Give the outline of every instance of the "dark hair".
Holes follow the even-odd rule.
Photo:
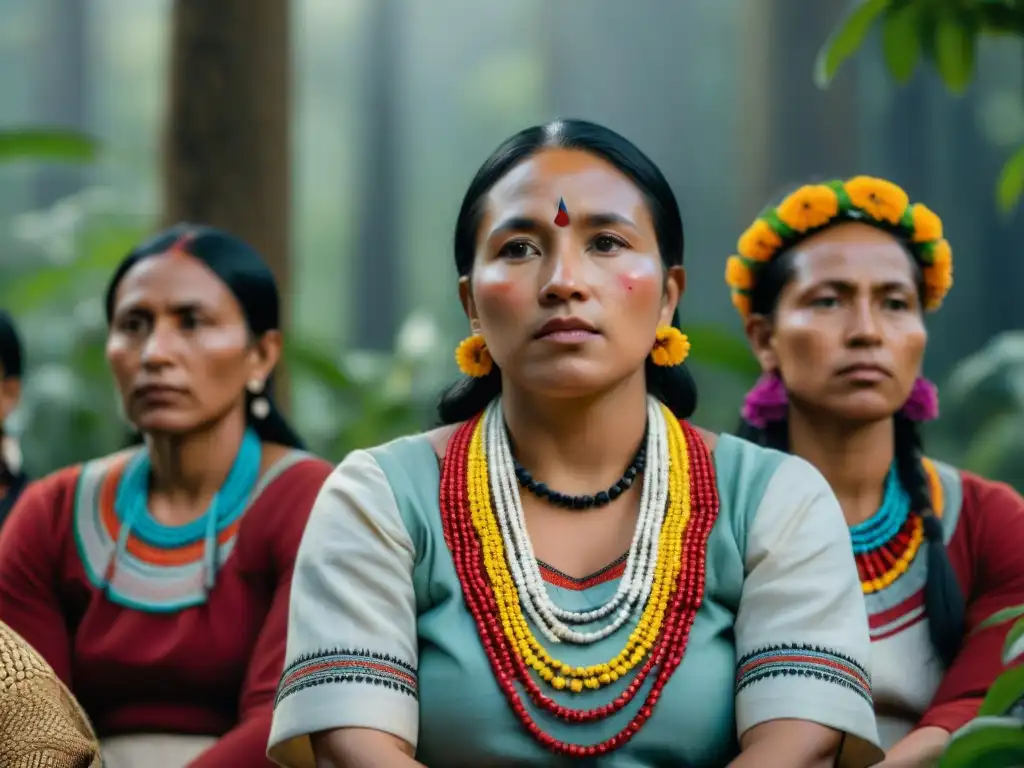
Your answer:
[[[23,348],[17,328],[11,315],[6,311],[0,309],[0,364],[3,370],[2,379],[20,379],[23,375]],[[0,452],[0,481],[8,486],[21,481],[21,473],[15,473],[7,464]],[[0,422],[0,439],[4,438],[4,427]],[[8,493],[12,493],[12,488],[8,487]]]
[[[21,378],[23,374],[23,348],[17,328],[11,315],[6,311],[0,309],[0,365],[3,369],[3,378]]]
[[[269,331],[279,329],[279,299],[276,282],[271,271],[257,251],[241,240],[215,228],[182,223],[170,227],[131,251],[122,261],[114,273],[107,287],[105,302],[108,325],[112,322],[117,288],[129,270],[143,259],[167,253],[171,248],[186,253],[199,260],[227,286],[239,303],[249,330],[253,337],[258,338]],[[270,405],[269,415],[262,419],[252,417],[250,408],[246,408],[247,419],[262,441],[275,443],[304,450],[305,443],[289,424],[277,407],[273,397],[273,380],[272,375],[260,396],[265,397]],[[247,407],[253,396],[246,392]]]
[[[458,217],[454,237],[455,264],[460,277],[470,276],[473,267],[478,231],[486,195],[495,184],[517,166],[542,150],[551,148],[572,149],[587,152],[608,162],[634,182],[644,196],[652,216],[662,262],[668,267],[682,265],[684,249],[683,225],[675,195],[659,168],[631,142],[608,128],[582,120],[564,119],[523,130],[502,143],[480,167],[465,194]],[[470,419],[486,407],[501,391],[501,374],[496,367],[486,377],[461,379],[444,391],[439,402],[438,413],[442,423],[451,424]],[[645,368],[648,391],[662,401],[678,418],[690,418],[697,406],[696,384],[685,366],[659,367],[648,361]],[[678,326],[678,309],[672,323]]]
[[[933,511],[928,480],[921,463],[923,453],[921,436],[916,423],[897,413],[894,417],[894,457],[897,474],[910,499],[912,509],[922,516],[927,543],[927,579],[924,596],[931,640],[940,658],[949,667],[962,644],[965,631],[965,599],[945,547],[942,524]],[[774,258],[762,267],[751,293],[751,313],[770,317],[774,314],[779,296],[793,274],[794,252],[790,244]],[[758,444],[789,452],[788,421],[770,422],[764,430],[742,420],[737,435]],[[914,266],[919,296],[924,294],[923,280],[919,266],[908,250],[908,257]]]

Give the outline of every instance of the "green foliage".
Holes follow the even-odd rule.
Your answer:
[[[876,25],[881,28],[883,58],[891,75],[898,83],[905,84],[911,79],[923,55],[932,65],[952,93],[962,95],[974,78],[977,46],[981,36],[1012,36],[1024,38],[1024,0],[863,0],[859,0],[825,43],[816,60],[814,78],[820,87],[828,87],[840,66],[858,51]],[[1009,160],[1000,175],[996,191],[997,204],[1004,213],[1012,210],[1024,192],[1024,148],[1020,148]]]
[[[943,426],[954,443],[963,446],[962,466],[984,476],[1010,483],[1024,492],[1024,474],[1020,471],[1024,457],[1024,336],[1024,332],[1010,331],[996,336],[979,350],[956,365],[943,389]]]
[[[1024,651],[1024,620],[1018,620],[1009,632],[1004,646],[1003,661],[1007,668],[990,688],[980,708],[979,716],[953,735],[949,745],[939,764],[939,768],[993,768],[997,766],[1014,766],[1024,764],[1024,665],[1018,664]],[[1003,622],[997,620],[1001,614],[1010,615],[1004,610],[983,623],[988,626]],[[1024,610],[1024,605],[1010,610],[1018,615]]]
[[[54,128],[26,128],[18,129],[0,130],[0,164],[18,161],[52,161],[68,163],[88,163],[94,159],[99,147],[93,138],[77,132]]]

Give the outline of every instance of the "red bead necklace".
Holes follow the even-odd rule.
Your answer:
[[[451,438],[443,465],[440,494],[444,538],[451,552],[467,606],[477,626],[478,632],[499,686],[516,715],[533,738],[554,753],[575,757],[589,757],[606,754],[626,744],[648,720],[666,684],[683,658],[692,626],[704,594],[707,539],[720,509],[711,454],[697,431],[682,421],[690,462],[691,517],[684,534],[682,569],[659,636],[646,662],[623,693],[612,702],[597,708],[579,710],[565,707],[543,693],[522,658],[512,649],[501,625],[497,604],[484,565],[481,545],[472,523],[468,489],[468,451],[478,417],[459,428]],[[543,731],[532,718],[514,684],[519,681],[535,706],[567,723],[584,723],[604,719],[629,705],[656,666],[658,672],[642,706],[624,730],[599,744],[581,745],[560,741]]]

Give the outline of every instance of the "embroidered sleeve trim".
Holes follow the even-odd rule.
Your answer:
[[[300,657],[287,666],[282,676],[275,700],[275,708],[284,698],[310,687],[331,683],[353,683],[380,686],[417,698],[418,694],[417,674],[415,668],[395,657],[366,650],[332,649],[317,652]]]
[[[736,693],[757,682],[782,676],[808,677],[842,686],[853,691],[871,704],[872,699],[869,675],[863,666],[851,658],[828,648],[806,645],[775,645],[761,648],[742,657],[737,666]]]

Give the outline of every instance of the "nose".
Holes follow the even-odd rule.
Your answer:
[[[590,291],[583,277],[585,257],[570,243],[565,242],[549,254],[549,273],[541,288],[541,298],[544,303],[552,304],[573,301],[586,301],[590,296]]]
[[[141,362],[144,367],[152,369],[160,368],[170,364],[172,360],[173,347],[175,342],[175,333],[167,323],[157,322],[153,327],[150,333],[144,341],[141,353]]]
[[[882,337],[879,320],[877,316],[877,308],[868,296],[853,302],[847,336],[847,344],[852,347],[879,346],[882,342]]]

